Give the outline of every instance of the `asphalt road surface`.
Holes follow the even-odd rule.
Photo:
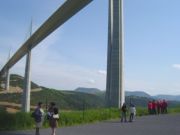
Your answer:
[[[118,120],[101,122],[100,123],[81,125],[79,126],[65,127],[57,129],[57,134],[55,135],[180,135],[180,114],[176,114],[172,115],[168,115],[150,116],[145,116],[137,118],[136,119],[135,121],[131,123],[127,122],[128,123],[122,123]],[[0,135],[34,135],[34,130],[29,130],[27,131],[22,131],[4,132],[0,132]],[[40,135],[51,135],[51,129],[41,129],[40,133],[42,134]]]

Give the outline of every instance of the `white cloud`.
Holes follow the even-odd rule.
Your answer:
[[[98,70],[98,73],[102,75],[106,75],[106,71],[104,70]]]
[[[89,79],[87,82],[87,83],[94,84],[95,82],[95,80],[93,79]]]
[[[180,69],[180,64],[173,64],[172,67],[178,69]]]
[[[57,61],[55,65],[55,63],[51,63],[51,65],[45,64],[40,66],[38,65],[33,65],[32,75],[32,79],[36,82],[43,86],[55,88],[60,89],[72,90],[78,87],[95,87],[104,90],[105,88],[105,81],[106,81],[104,76],[99,76],[95,70],[90,69],[68,63],[57,63]]]

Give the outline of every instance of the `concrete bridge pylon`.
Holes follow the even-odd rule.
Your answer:
[[[106,102],[108,107],[118,107],[120,108],[125,101],[124,86],[124,44],[123,17],[123,0],[109,0],[109,9],[108,28],[108,48],[107,67],[107,74],[106,93]]]

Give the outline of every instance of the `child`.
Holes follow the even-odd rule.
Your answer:
[[[52,135],[55,135],[56,133],[56,129],[58,126],[59,115],[58,112],[58,108],[55,107],[53,110],[53,114],[50,119],[50,124],[52,131]]]

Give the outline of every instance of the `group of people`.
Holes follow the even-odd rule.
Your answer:
[[[124,103],[121,108],[121,122],[127,122],[127,117],[128,109],[126,105],[126,103]],[[134,118],[136,114],[136,109],[134,104],[130,103],[129,110],[129,122],[133,122]]]
[[[151,114],[166,114],[167,112],[167,110],[168,104],[166,100],[156,100],[158,101],[152,100],[154,101],[149,101],[147,107],[148,105],[148,113]],[[121,108],[120,111],[121,109],[121,122],[127,122],[127,115],[129,111],[129,122],[132,122],[133,121],[136,114],[136,109],[134,104],[130,103],[129,108],[128,110],[128,108],[126,104],[127,103],[124,103]]]
[[[56,129],[58,125],[59,115],[58,109],[55,104],[54,102],[51,102],[47,111],[47,114],[45,115],[44,110],[42,108],[42,102],[39,102],[37,106],[37,107],[32,114],[33,119],[34,118],[36,125],[36,131],[35,135],[40,135],[39,130],[42,126],[44,119],[44,115],[49,122],[49,126],[50,126],[52,130],[52,134],[50,135],[55,135],[56,133]],[[168,107],[167,101],[163,100],[156,100],[158,101],[152,100],[154,101],[149,101],[147,107],[148,105],[148,110],[149,114],[162,114],[167,113],[167,105]],[[129,111],[129,122],[133,122],[134,118],[136,114],[136,109],[134,104],[130,103],[129,108],[127,107],[126,103],[124,103],[121,108],[121,122],[127,122],[127,115]]]
[[[55,135],[56,133],[56,129],[58,125],[59,115],[58,109],[55,104],[54,102],[51,102],[47,111],[47,112],[46,116],[45,113],[43,109],[42,108],[42,102],[39,102],[37,106],[37,107],[32,114],[33,119],[34,118],[36,126],[36,130],[35,135],[40,135],[39,129],[41,128],[44,120],[44,116],[49,122],[49,126],[50,126],[52,130],[52,134],[50,135]]]
[[[148,105],[148,113],[151,114],[163,114],[167,113],[167,110],[168,104],[166,100],[156,100],[158,101],[152,100],[154,101],[149,101],[147,107]]]

